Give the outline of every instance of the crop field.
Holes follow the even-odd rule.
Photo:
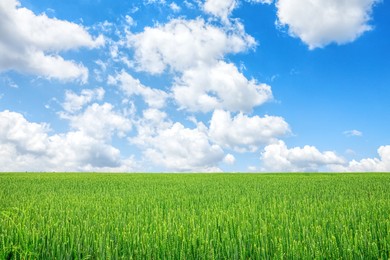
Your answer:
[[[176,174],[129,174],[1,173],[0,178],[0,259],[199,259],[363,259],[390,259],[390,174]]]

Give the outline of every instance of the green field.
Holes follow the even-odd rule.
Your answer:
[[[0,177],[0,259],[153,259],[326,259],[390,259],[390,174],[180,174],[59,174],[55,173],[31,174],[2,173]]]

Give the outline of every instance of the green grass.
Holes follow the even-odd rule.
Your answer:
[[[56,174],[28,174],[4,173],[0,176],[0,259],[131,259],[313,259],[390,259],[390,174],[237,174]]]

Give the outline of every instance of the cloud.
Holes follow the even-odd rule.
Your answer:
[[[335,165],[344,165],[344,159],[340,157],[333,152],[330,151],[320,152],[316,147],[312,146],[296,147],[289,149],[283,141],[278,141],[280,142],[266,146],[261,154],[262,171],[279,172],[308,172],[312,171],[314,172],[322,170],[326,170]]]
[[[179,6],[174,2],[173,2],[168,6],[170,7],[172,11],[176,12],[180,12],[181,9],[180,6]]]
[[[169,68],[173,71],[177,71],[181,72],[191,68],[214,63],[218,60],[223,59],[224,55],[230,53],[238,53],[253,47],[256,43],[254,39],[245,33],[242,27],[238,25],[227,33],[223,28],[216,27],[206,23],[203,19],[199,18],[195,20],[174,19],[164,25],[158,25],[155,27],[146,27],[143,32],[136,34],[128,33],[127,40],[128,47],[134,48],[134,65],[138,70],[148,72],[152,74],[161,74],[165,69]]]
[[[236,160],[234,156],[232,154],[228,154],[224,157],[223,162],[227,164],[232,165],[234,164]]]
[[[82,113],[74,115],[70,115],[65,113],[60,114],[62,118],[69,120],[72,128],[78,131],[82,132],[87,136],[100,140],[109,140],[113,134],[117,134],[120,137],[124,137],[126,132],[130,131],[132,127],[132,121],[119,113],[114,111],[114,107],[110,103],[105,103],[101,105],[94,103],[86,108]]]
[[[70,22],[47,17],[46,14],[36,15],[28,9],[21,7],[19,2],[15,0],[2,0],[0,3],[0,48],[0,71],[14,70],[19,72],[32,74],[66,81],[75,80],[86,83],[88,76],[88,69],[81,64],[79,64],[74,61],[66,60],[57,53],[82,47],[95,48],[102,45],[104,42],[102,35],[95,39],[81,26]]]
[[[226,54],[233,54],[245,51],[256,46],[256,41],[246,33],[242,25],[238,21],[226,27],[217,27],[199,18],[194,20],[174,19],[165,24],[152,27],[146,27],[143,32],[135,34],[127,33],[127,47],[134,49],[133,61],[131,65],[137,70],[153,74],[159,74],[168,71],[174,75],[174,81],[171,89],[172,95],[180,109],[184,109],[195,112],[208,112],[217,109],[223,109],[231,111],[241,111],[250,112],[254,106],[260,105],[273,98],[270,86],[259,83],[254,79],[247,79],[234,64],[223,61]],[[121,82],[128,81],[133,93],[136,86],[140,86],[140,82],[121,72]],[[122,83],[122,88],[126,85]]]
[[[39,154],[45,152],[47,146],[48,133],[50,129],[48,125],[46,124],[28,123],[25,119],[21,114],[16,113],[6,110],[0,113],[0,141],[2,145],[7,144],[11,145],[22,151]]]
[[[58,134],[50,135],[50,127],[44,123],[35,123],[27,121],[24,116],[18,113],[6,110],[0,113],[0,165],[2,165],[1,171],[130,171],[135,169],[136,164],[132,158],[122,158],[119,150],[108,144],[106,139],[95,138],[82,128],[62,134]]]
[[[213,15],[220,18],[223,22],[228,22],[228,18],[232,12],[236,7],[238,5],[238,1],[236,0],[206,0],[203,6],[204,11]]]
[[[268,144],[276,141],[278,137],[284,136],[290,132],[289,125],[280,117],[266,116],[262,118],[258,116],[249,117],[241,113],[232,118],[230,113],[222,110],[215,110],[210,123],[209,133],[211,140],[220,145],[240,152],[251,151],[253,152],[257,150],[260,145]]]
[[[80,95],[78,95],[72,91],[68,90],[65,93],[65,100],[62,106],[66,112],[70,113],[74,113],[79,111],[80,110],[87,104],[88,104],[94,100],[102,100],[104,96],[105,92],[103,88],[98,88],[94,89],[84,89],[82,90]]]
[[[188,9],[195,9],[195,5],[187,0],[184,0],[183,3]]]
[[[360,137],[364,134],[363,133],[357,130],[347,130],[349,131],[345,131],[342,133],[348,137]]]
[[[348,165],[344,166],[336,166],[332,168],[334,171],[345,172],[390,172],[390,145],[385,145],[387,146],[380,146],[377,151],[379,155],[379,158],[369,158],[363,159],[359,161],[353,160],[348,163]]]
[[[134,95],[138,95],[142,97],[147,104],[152,108],[161,108],[165,106],[165,103],[168,97],[167,93],[159,89],[155,89],[142,85],[140,81],[136,79],[126,72],[123,71],[114,77],[109,77],[110,84],[119,85],[120,90],[127,96],[130,97]]]
[[[50,138],[50,145],[48,151],[49,162],[53,167],[53,169],[71,171],[71,170],[84,171],[131,171],[134,163],[130,158],[122,160],[119,150],[107,143],[103,140],[97,139],[83,131],[72,131],[65,134],[59,135],[55,135]]]
[[[144,4],[148,5],[153,4],[158,4],[165,5],[166,3],[166,1],[164,0],[144,0]]]
[[[364,33],[373,28],[368,24],[371,18],[372,9],[374,4],[378,2],[377,0],[330,0],[326,1],[318,0],[298,0],[294,1],[286,0],[279,0],[276,4],[278,10],[277,12],[278,20],[277,22],[279,26],[287,26],[290,35],[299,38],[312,49],[323,47],[331,43],[343,44],[351,42],[358,38]]]
[[[216,27],[199,18],[194,20],[174,19],[165,24],[152,27],[146,27],[143,32],[135,34],[127,33],[127,47],[134,49],[133,62],[129,64],[137,70],[153,74],[161,74],[167,70],[175,75],[172,91],[172,95],[180,109],[186,109],[190,111],[197,111],[208,112],[218,108],[233,111],[251,111],[254,106],[260,105],[272,98],[271,88],[267,85],[258,83],[255,79],[248,80],[237,68],[234,64],[224,62],[223,60],[226,54],[233,54],[245,51],[255,46],[256,42],[252,37],[246,34],[242,25],[238,22],[228,27]],[[122,72],[115,80],[122,82],[122,89],[126,86],[131,89],[130,93],[141,92],[134,89],[145,89],[139,81]],[[165,97],[160,93],[155,97]],[[129,82],[123,85],[124,81]],[[153,107],[162,108],[157,106]]]
[[[200,66],[188,69],[183,73],[182,77],[177,79],[172,89],[174,97],[180,108],[195,111],[209,112],[215,109],[225,109],[231,111],[243,111],[247,112],[251,111],[254,106],[260,105],[272,99],[272,94],[271,87],[265,84],[258,83],[254,80],[248,80],[242,73],[238,71],[237,67],[233,64],[221,61],[211,66]]]
[[[159,109],[150,108],[143,111],[143,115],[136,123],[137,132],[137,136],[129,139],[131,142],[141,147],[146,147],[153,142],[153,138],[158,135],[158,131],[161,130],[167,129],[172,126],[173,123],[169,120],[167,114]]]
[[[154,109],[145,110],[143,119],[137,124],[138,136],[131,139],[131,142],[136,144],[143,149],[144,157],[155,165],[163,167],[170,171],[185,172],[187,171],[198,172],[221,171],[216,165],[225,157],[223,151],[220,146],[210,143],[207,134],[207,129],[202,123],[196,128],[192,129],[184,127],[180,122],[173,123],[167,120],[165,113]]]

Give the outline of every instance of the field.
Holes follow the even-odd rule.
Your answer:
[[[153,259],[340,259],[390,259],[390,174],[180,174],[119,174],[1,173],[0,178],[0,259]]]

